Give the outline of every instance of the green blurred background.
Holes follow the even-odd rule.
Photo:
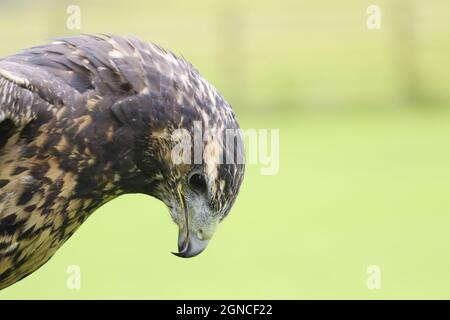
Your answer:
[[[177,231],[162,203],[142,195],[127,195],[110,202],[96,212],[44,267],[22,281],[0,292],[0,299],[21,298],[275,298],[450,298],[450,72],[450,2],[446,0],[416,0],[220,1],[52,1],[0,0],[0,56],[12,54],[21,49],[46,42],[48,38],[74,34],[102,32],[136,36],[144,40],[153,41],[186,57],[218,88],[234,107],[243,128],[280,128],[280,171],[274,176],[262,176],[258,165],[250,165],[238,200],[230,215],[222,224],[206,252],[194,259],[182,260],[170,254],[176,247]],[[382,11],[382,29],[368,31],[366,8],[372,4],[379,5]],[[68,30],[66,9],[71,3],[81,7],[81,30]],[[81,290],[69,290],[66,285],[68,265],[78,265],[81,269]],[[378,265],[381,271],[381,290],[369,290],[366,285],[368,265]]]

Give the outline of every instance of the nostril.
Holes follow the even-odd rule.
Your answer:
[[[203,231],[202,229],[198,229],[197,231],[197,235],[198,239],[203,240]]]

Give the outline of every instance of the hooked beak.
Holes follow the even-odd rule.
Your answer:
[[[174,255],[184,258],[188,258],[196,256],[206,249],[209,242],[209,239],[200,239],[200,234],[197,232],[192,232],[190,223],[188,210],[186,204],[186,202],[181,189],[180,185],[178,189],[178,194],[180,199],[181,205],[184,211],[184,225],[180,226],[179,232],[178,245],[178,253],[173,252]]]
[[[206,248],[210,240],[201,240],[195,235],[190,232],[186,232],[182,229],[180,229],[178,243],[178,248],[179,252],[177,253],[174,252],[173,254],[179,257],[188,258],[196,256],[206,249]]]

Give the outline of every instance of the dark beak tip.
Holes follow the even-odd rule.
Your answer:
[[[172,254],[178,257],[187,259],[188,258],[192,258],[196,255],[188,255],[187,253],[183,252],[172,252]]]
[[[175,252],[171,252],[172,254],[178,257],[183,257],[181,253]]]

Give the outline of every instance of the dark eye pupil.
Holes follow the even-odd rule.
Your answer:
[[[206,183],[206,181],[203,175],[199,174],[194,174],[190,177],[189,182],[190,187],[196,191],[201,192],[205,192],[207,188]]]

